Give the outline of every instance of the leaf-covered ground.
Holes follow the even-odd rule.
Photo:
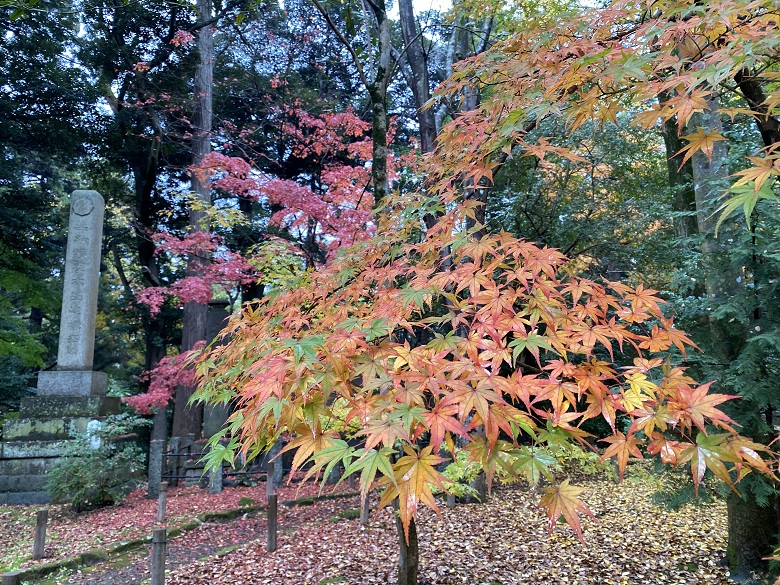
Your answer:
[[[425,510],[420,520],[421,578],[428,585],[461,584],[731,584],[722,562],[726,544],[726,506],[715,504],[673,512],[655,507],[650,501],[651,487],[642,481],[628,479],[620,485],[605,481],[587,482],[585,496],[598,521],[583,520],[586,547],[579,543],[568,526],[558,525],[552,535],[547,533],[546,516],[535,507],[539,497],[522,487],[500,488],[485,505],[460,505],[451,511],[442,506],[442,519]],[[265,553],[265,515],[248,516],[226,523],[208,523],[171,541],[169,585],[231,584],[320,585],[325,583],[386,584],[395,581],[396,535],[391,509],[382,510],[367,527],[360,527],[358,521],[339,518],[339,514],[358,507],[359,501],[354,497],[289,508],[280,506],[279,548],[274,554]],[[67,555],[93,547],[98,542],[112,542],[151,532],[157,505],[137,493],[126,504],[75,517],[62,511],[53,512],[52,554]],[[186,520],[201,512],[238,507],[241,496],[264,501],[264,488],[230,488],[218,497],[190,488],[174,490],[170,497],[172,514]],[[148,549],[140,549],[129,562],[131,566],[120,571],[109,566],[56,581],[62,583],[138,583],[149,576],[146,564]],[[0,547],[13,546],[18,539],[20,526],[7,523],[8,512],[0,511]],[[296,487],[282,489],[279,500],[294,499]],[[312,494],[315,486],[305,486],[297,496]],[[32,527],[31,519],[25,517],[24,531]]]
[[[150,535],[156,526],[157,500],[145,498],[146,488],[135,490],[121,505],[99,509],[76,515],[65,505],[50,505],[46,545],[46,557],[39,562],[46,563],[98,548]],[[227,487],[218,495],[209,495],[207,491],[196,487],[171,487],[167,499],[167,520],[169,527],[192,521],[199,514],[235,509],[265,502],[265,483],[254,487]],[[0,506],[0,572],[18,567],[25,568],[37,564],[31,559],[36,513],[42,506]],[[279,502],[318,494],[318,486],[308,483],[282,487],[277,490]],[[338,492],[349,491],[345,483],[338,487]]]
[[[559,525],[552,535],[548,534],[545,516],[536,508],[537,496],[520,487],[500,488],[486,505],[461,505],[452,510],[442,509],[442,518],[425,511],[419,523],[421,555],[421,578],[425,584],[668,584],[730,584],[727,569],[722,565],[726,542],[726,506],[717,504],[671,512],[654,507],[650,500],[651,488],[646,484],[627,481],[619,485],[609,482],[591,482],[585,495],[598,521],[583,521],[586,546],[582,546],[568,527]],[[251,543],[221,558],[218,564],[208,559],[173,573],[167,583],[178,585],[243,583],[313,585],[326,583],[385,584],[394,582],[396,557],[395,530],[391,509],[386,509],[365,529],[355,520],[322,521],[323,514],[280,536],[278,551],[267,555],[263,540]],[[343,509],[345,503],[338,500],[326,503],[322,508]]]

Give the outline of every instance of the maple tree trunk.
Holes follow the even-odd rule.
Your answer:
[[[693,167],[691,161],[682,162],[683,156],[680,152],[684,145],[678,134],[676,117],[672,117],[662,125],[661,130],[666,149],[669,184],[672,190],[672,207],[675,212],[690,214],[674,217],[673,222],[676,236],[681,237],[691,236],[698,233],[696,214],[696,198],[693,180]],[[665,101],[669,97],[661,94],[658,99]]]
[[[411,520],[409,526],[409,536],[408,543],[405,537],[403,526],[400,516],[396,515],[396,526],[399,544],[398,572],[397,585],[417,585],[418,581],[419,554],[418,545],[418,538],[414,519]]]
[[[194,100],[195,106],[193,116],[194,133],[192,147],[193,163],[196,167],[210,151],[210,138],[212,123],[213,47],[213,33],[210,26],[202,26],[198,34],[199,59],[194,82]],[[195,390],[194,386],[180,386],[176,389],[172,435],[180,437],[192,433],[198,438],[201,433],[203,410],[202,405],[194,406],[187,403]],[[208,303],[189,302],[184,305],[182,340],[182,351],[191,350],[198,342],[206,340]],[[210,187],[202,182],[195,172],[191,172],[192,190],[204,206],[210,204]],[[205,211],[199,209],[190,209],[189,225],[191,231],[207,231]],[[208,259],[199,257],[190,257],[188,267],[188,276],[202,276]],[[212,16],[212,0],[198,0],[196,7],[200,22],[207,22]]]
[[[751,494],[746,494],[743,498],[733,494],[728,498],[728,542],[727,555],[732,579],[742,583],[752,580],[751,572],[766,572],[766,562],[763,557],[770,555],[780,527],[778,524],[777,499],[770,500],[769,504],[763,507],[759,506]]]

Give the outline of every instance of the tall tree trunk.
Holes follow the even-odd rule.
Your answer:
[[[387,162],[388,156],[388,118],[387,93],[393,70],[391,55],[392,48],[390,34],[390,23],[388,19],[384,0],[370,0],[368,4],[374,16],[376,23],[376,69],[372,82],[366,85],[371,100],[372,114],[372,181],[374,189],[375,206],[381,205],[390,191]]]
[[[705,273],[705,290],[708,301],[715,305],[725,302],[735,293],[741,268],[729,261],[725,230],[716,235],[714,229],[717,219],[716,208],[719,197],[725,189],[724,182],[728,175],[727,162],[728,147],[725,141],[717,141],[714,145],[710,159],[698,151],[692,158],[692,165],[697,216],[697,230],[705,236],[702,245],[702,262]],[[749,580],[751,572],[766,570],[765,564],[761,557],[770,551],[780,527],[775,509],[777,498],[770,498],[768,506],[759,506],[754,494],[748,489],[741,489],[742,497],[731,496],[728,503],[728,533],[729,537],[728,558],[732,574],[740,579]],[[729,363],[738,357],[744,338],[742,330],[712,316],[709,320],[709,328],[714,342],[713,347],[720,363]],[[713,102],[709,104],[711,110],[694,116],[691,125],[701,127],[708,132],[722,132],[722,123],[717,111],[718,104]]]
[[[152,199],[159,167],[159,141],[152,139],[148,151],[133,152],[130,157],[134,177],[137,221],[136,226],[136,247],[141,270],[146,286],[157,287],[161,286],[159,267],[154,244],[150,237],[156,219]],[[145,371],[151,371],[166,354],[166,324],[164,318],[159,315],[149,315],[144,321],[145,351]],[[162,408],[155,414],[151,439],[167,439],[168,430],[166,409]]]
[[[726,141],[716,141],[709,158],[700,151],[691,156],[698,233],[704,235],[701,249],[703,266],[705,274],[705,288],[708,301],[714,303],[723,302],[734,292],[739,274],[729,262],[726,254],[727,250],[723,230],[716,236],[714,227],[717,221],[716,211],[719,198],[725,189],[728,172],[727,164],[728,146]],[[722,132],[723,128],[716,102],[711,102],[709,111],[695,115],[691,122],[693,127],[701,127],[708,132]],[[713,337],[719,340],[719,349],[724,360],[734,359],[734,347],[729,338],[729,332],[714,319],[710,319],[710,327]]]
[[[678,133],[676,117],[672,117],[664,123],[661,129],[666,149],[667,166],[669,182],[672,192],[672,210],[678,214],[673,220],[675,235],[681,238],[691,236],[698,233],[696,210],[696,198],[693,179],[693,168],[691,160],[682,161],[683,155],[680,151],[684,147]],[[659,99],[664,102],[669,96],[661,95]]]
[[[194,80],[194,100],[195,106],[193,116],[194,135],[192,144],[193,166],[197,167],[210,150],[212,120],[213,52],[213,33],[210,26],[204,26],[199,29],[198,38],[199,61]],[[179,386],[176,391],[172,435],[177,436],[184,436],[192,432],[198,438],[201,433],[203,410],[201,405],[195,406],[187,404],[195,388],[191,386]],[[197,343],[206,340],[208,303],[188,302],[184,307],[182,338],[182,351],[192,350]],[[203,183],[194,170],[191,175],[192,190],[203,207],[208,206],[211,202],[209,186]],[[208,231],[210,227],[206,223],[206,215],[202,209],[190,209],[189,226],[191,232]],[[199,21],[204,23],[212,19],[212,0],[198,0],[196,5]],[[202,276],[208,259],[196,256],[189,259],[188,274],[192,276]]]
[[[399,0],[399,16],[404,42],[406,46],[406,56],[411,72],[410,86],[414,97],[419,127],[421,152],[428,153],[433,151],[437,132],[433,109],[425,107],[430,98],[430,89],[428,73],[428,66],[422,42],[422,37],[414,13],[412,0]]]

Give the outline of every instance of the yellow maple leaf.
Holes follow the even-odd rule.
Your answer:
[[[547,509],[549,531],[551,531],[561,515],[577,535],[580,541],[584,542],[581,525],[577,512],[596,518],[584,502],[578,496],[584,489],[569,484],[568,478],[557,486],[543,487],[544,494],[539,503],[539,507]]]
[[[683,164],[697,152],[700,151],[711,161],[715,142],[726,140],[726,138],[716,131],[705,131],[702,127],[698,127],[695,133],[680,137],[690,143],[683,148],[676,154],[685,153],[681,164]]]

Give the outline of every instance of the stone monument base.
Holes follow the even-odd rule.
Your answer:
[[[37,390],[39,396],[63,395],[74,396],[105,396],[107,388],[107,374],[103,372],[70,370],[39,371]]]
[[[72,433],[85,431],[90,421],[102,419],[108,415],[118,413],[120,408],[119,397],[44,395],[22,399],[19,419],[6,421],[3,430],[3,440],[0,444],[0,504],[43,504],[49,502],[50,498],[46,490],[46,475],[62,455],[72,438]]]

